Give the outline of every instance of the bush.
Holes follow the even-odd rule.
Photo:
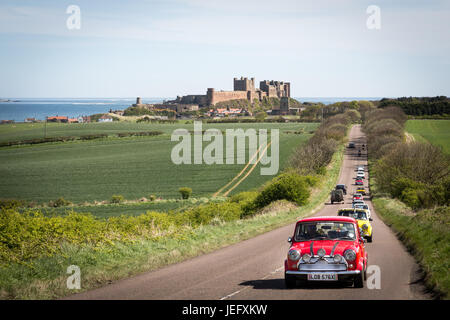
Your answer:
[[[188,199],[192,193],[192,189],[187,187],[183,187],[178,190],[180,193],[182,197],[182,199]]]
[[[122,203],[124,201],[124,197],[121,195],[113,195],[110,202],[116,204]]]
[[[61,197],[54,201],[50,201],[49,204],[50,207],[59,207],[68,206],[72,204],[70,201],[66,200],[62,197]]]
[[[276,177],[267,184],[255,200],[257,207],[261,208],[274,201],[284,199],[295,203],[301,206],[307,203],[310,193],[308,181],[305,177],[293,172],[284,173]]]
[[[388,154],[375,164],[375,169],[377,181],[380,187],[390,191],[390,183],[399,177],[407,178],[417,182],[432,185],[441,182],[443,178],[448,175],[448,169],[450,165],[450,157],[442,152],[441,148],[435,146],[429,143],[413,142],[415,143],[405,143],[397,145],[395,151]]]
[[[149,200],[151,201],[155,201],[156,200],[156,196],[152,194],[152,195],[149,196]]]
[[[256,203],[256,200],[259,194],[257,191],[245,191],[247,192],[242,192],[232,196],[230,199],[230,202],[239,204],[240,205],[242,210],[241,217],[242,218],[249,216],[255,213],[258,207]]]
[[[210,203],[199,206],[188,210],[176,215],[175,219],[176,225],[187,225],[196,226],[209,224],[214,219],[218,219],[224,221],[229,221],[236,220],[240,218],[242,212],[241,207],[238,203],[228,202],[224,202],[220,203]]]
[[[26,201],[22,200],[12,199],[0,199],[0,209],[13,209],[26,206],[27,205]]]

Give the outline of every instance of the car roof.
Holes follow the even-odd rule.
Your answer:
[[[323,216],[319,217],[313,217],[302,219],[297,221],[297,223],[305,222],[324,221],[330,221],[349,222],[353,222],[357,221],[355,219],[350,217],[334,216]]]

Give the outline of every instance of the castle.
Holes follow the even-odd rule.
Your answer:
[[[240,79],[236,78],[233,79],[233,91],[217,91],[213,88],[208,88],[206,94],[202,95],[193,95],[179,96],[174,100],[166,101],[162,104],[152,105],[142,104],[141,98],[138,97],[136,102],[133,106],[137,106],[151,108],[157,108],[174,110],[177,113],[197,110],[203,107],[210,107],[215,105],[220,102],[224,102],[239,99],[245,99],[252,103],[256,99],[261,102],[264,98],[279,98],[281,101],[280,107],[275,110],[274,114],[285,114],[289,112],[290,83],[281,81],[267,80],[261,81],[258,89],[255,88],[255,78],[247,78],[241,77]]]
[[[267,80],[261,81],[259,90],[255,88],[255,78],[248,79],[248,78],[241,77],[240,79],[236,78],[233,79],[233,91],[217,91],[213,88],[208,88],[206,94],[207,95],[194,95],[178,96],[175,100],[169,101],[169,103],[184,104],[194,104],[200,106],[213,106],[217,103],[232,100],[241,99],[245,99],[252,102],[256,99],[262,101],[264,97],[275,97],[279,98],[286,97],[290,97],[290,83],[281,81]]]

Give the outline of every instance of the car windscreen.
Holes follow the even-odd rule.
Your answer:
[[[365,212],[366,211],[354,210],[341,210],[343,211],[339,211],[338,215],[341,216],[346,216],[351,217],[355,219],[362,220],[367,220],[367,216]]]
[[[298,224],[296,229],[295,236],[295,241],[322,240],[331,240],[335,239],[350,240],[354,240],[356,236],[355,229],[353,223],[336,221],[316,221],[314,222],[307,222]]]

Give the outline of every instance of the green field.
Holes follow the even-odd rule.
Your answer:
[[[408,120],[406,124],[406,131],[412,134],[416,140],[421,141],[428,141],[433,144],[437,145],[442,146],[444,152],[450,155],[450,120]]]
[[[193,129],[193,125],[181,124],[142,124],[117,122],[119,123],[65,124],[52,124],[47,127],[47,136],[58,136],[67,135],[74,136],[92,133],[115,133],[119,132],[155,130],[164,131],[163,135],[152,137],[111,138],[88,141],[77,141],[61,143],[49,143],[30,146],[0,148],[0,197],[22,199],[41,203],[61,197],[73,202],[78,203],[108,200],[115,194],[119,194],[130,200],[148,196],[152,194],[165,199],[179,197],[178,188],[187,186],[193,189],[192,197],[210,196],[227,183],[242,169],[245,165],[176,165],[172,163],[170,156],[172,148],[177,142],[170,142],[170,135],[174,129],[181,128]],[[306,141],[312,135],[307,132],[315,129],[318,124],[304,123],[238,123],[236,124],[204,124],[202,129],[215,128],[222,130],[229,128],[251,128],[280,129],[280,170],[284,166],[293,148]],[[0,136],[3,141],[35,138],[42,134],[43,124],[17,124],[0,126]],[[232,193],[258,187],[273,176],[260,176],[259,165]],[[306,134],[294,134],[286,132],[299,130],[304,127]]]

